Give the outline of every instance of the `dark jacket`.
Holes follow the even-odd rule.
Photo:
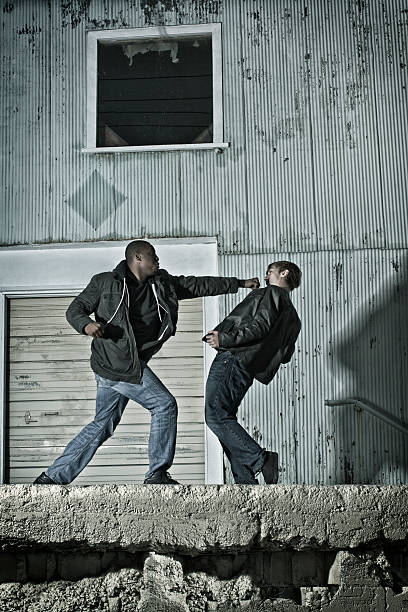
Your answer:
[[[276,373],[281,363],[287,363],[293,355],[295,342],[300,331],[301,325],[299,318],[290,298],[289,291],[274,285],[269,285],[265,288],[252,291],[215,329],[219,332],[219,344],[220,350],[227,350],[234,354],[245,367],[256,379],[264,384],[268,384]]]
[[[93,321],[89,315],[94,312],[96,321],[106,325],[103,338],[94,338],[92,343],[91,366],[94,372],[105,378],[112,380],[139,383],[141,379],[141,368],[134,334],[130,323],[128,309],[128,293],[126,283],[126,261],[122,261],[112,272],[104,272],[93,276],[89,284],[71,303],[66,313],[67,320],[77,332],[82,333],[86,325]],[[159,350],[165,341],[175,334],[178,316],[178,300],[237,292],[240,282],[237,278],[180,276],[173,276],[161,268],[154,276],[148,279],[156,298],[161,325],[158,338],[143,349],[149,352],[149,358]]]

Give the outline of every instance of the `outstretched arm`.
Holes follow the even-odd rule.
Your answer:
[[[199,277],[191,276],[172,276],[171,279],[175,287],[178,299],[189,299],[197,297],[210,296],[214,296],[229,293],[236,293],[239,287],[253,289],[258,288],[260,284],[258,278],[240,280],[235,277],[223,277],[203,276]]]
[[[239,282],[244,282],[244,288],[248,288],[252,290],[256,289],[260,287],[260,282],[258,277],[254,277],[254,278],[244,280]]]

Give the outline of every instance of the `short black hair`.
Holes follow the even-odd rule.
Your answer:
[[[268,265],[268,270],[272,267],[277,268],[279,272],[286,270],[290,271],[286,277],[286,281],[288,285],[290,290],[297,288],[300,284],[302,273],[300,269],[297,265],[292,262],[286,261],[276,261]]]
[[[127,245],[125,252],[125,257],[128,264],[132,263],[133,260],[136,254],[141,254],[141,253],[145,254],[148,250],[154,247],[148,242],[144,240],[134,240]]]

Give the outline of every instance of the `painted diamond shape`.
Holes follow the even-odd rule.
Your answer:
[[[85,182],[71,196],[68,201],[68,205],[90,225],[96,230],[108,219],[110,215],[118,209],[126,198],[126,196],[120,192],[110,183],[95,169]]]

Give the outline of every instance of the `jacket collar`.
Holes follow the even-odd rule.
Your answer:
[[[122,280],[126,277],[126,273],[127,267],[126,260],[122,260],[114,269],[112,272],[113,272],[114,277],[120,280]]]
[[[121,280],[125,279],[127,272],[127,264],[126,260],[122,260],[113,270],[112,272],[115,278]],[[161,270],[159,269],[157,273],[153,276],[148,278],[147,280],[149,284],[160,282]]]

